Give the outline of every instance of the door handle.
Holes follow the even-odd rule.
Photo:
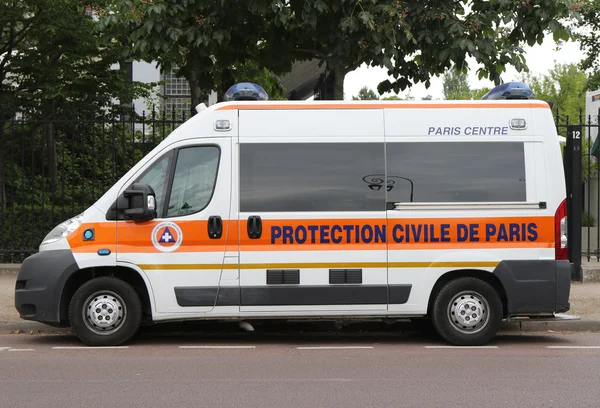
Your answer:
[[[252,239],[257,239],[261,237],[262,233],[262,221],[260,217],[261,216],[251,216],[248,218],[247,229],[248,237]]]
[[[210,239],[217,239],[221,238],[222,234],[222,220],[220,216],[210,216],[208,220],[208,234]]]

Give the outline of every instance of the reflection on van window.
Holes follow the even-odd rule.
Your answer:
[[[241,145],[241,212],[325,211],[385,211],[385,189],[365,177],[365,176],[384,172],[384,143],[286,143],[274,144],[250,143]]]
[[[167,154],[151,165],[151,166],[146,172],[136,183],[148,184],[155,192],[156,206],[158,214],[162,214],[161,210],[165,194],[168,173],[171,154]]]
[[[523,142],[441,142],[411,143],[398,142],[387,144],[388,197],[386,201],[407,203],[411,201],[411,192],[413,202],[504,202],[508,201],[519,202],[526,201],[525,165],[524,146]]]
[[[202,210],[207,206],[211,198],[215,184],[219,159],[219,148],[214,146],[204,146],[181,149],[178,154],[173,183],[168,206],[167,217],[180,216],[191,214]]]

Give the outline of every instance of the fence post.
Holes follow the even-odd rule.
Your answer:
[[[568,231],[568,248],[570,261],[574,264],[574,268],[572,272],[572,280],[577,281],[582,281],[581,257],[582,231],[582,213],[581,209],[582,203],[582,185],[581,181],[582,171],[582,125],[567,125],[567,154],[569,158],[570,177],[567,183],[570,184],[568,191],[567,204],[568,219],[567,217]]]

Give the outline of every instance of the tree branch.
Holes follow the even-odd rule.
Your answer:
[[[53,65],[57,63],[61,56],[62,56],[63,52],[60,47],[59,47],[55,53],[50,56],[50,60],[49,61],[50,65]]]
[[[296,48],[295,50],[301,52],[314,55],[315,56],[322,58],[320,59],[325,59],[326,57],[327,56],[323,53],[316,50],[300,48]]]
[[[36,15],[27,22],[20,31],[15,34],[14,29],[15,29],[14,25],[10,27],[11,33],[7,45],[0,48],[0,54],[7,52],[7,51],[11,53],[14,48],[24,39],[27,32],[31,27],[36,19],[37,19],[38,15]]]

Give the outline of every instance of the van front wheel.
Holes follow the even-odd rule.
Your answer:
[[[434,301],[432,319],[434,326],[442,338],[454,345],[463,346],[475,346],[487,344],[496,334],[502,321],[502,302],[496,290],[488,283],[480,279],[469,277],[464,277],[451,281],[442,288]]]
[[[142,306],[139,296],[133,287],[121,279],[110,277],[100,277],[88,281],[78,288],[71,300],[69,307],[69,315],[71,327],[80,340],[89,346],[113,346],[122,344],[134,336],[140,327],[142,315]]]

